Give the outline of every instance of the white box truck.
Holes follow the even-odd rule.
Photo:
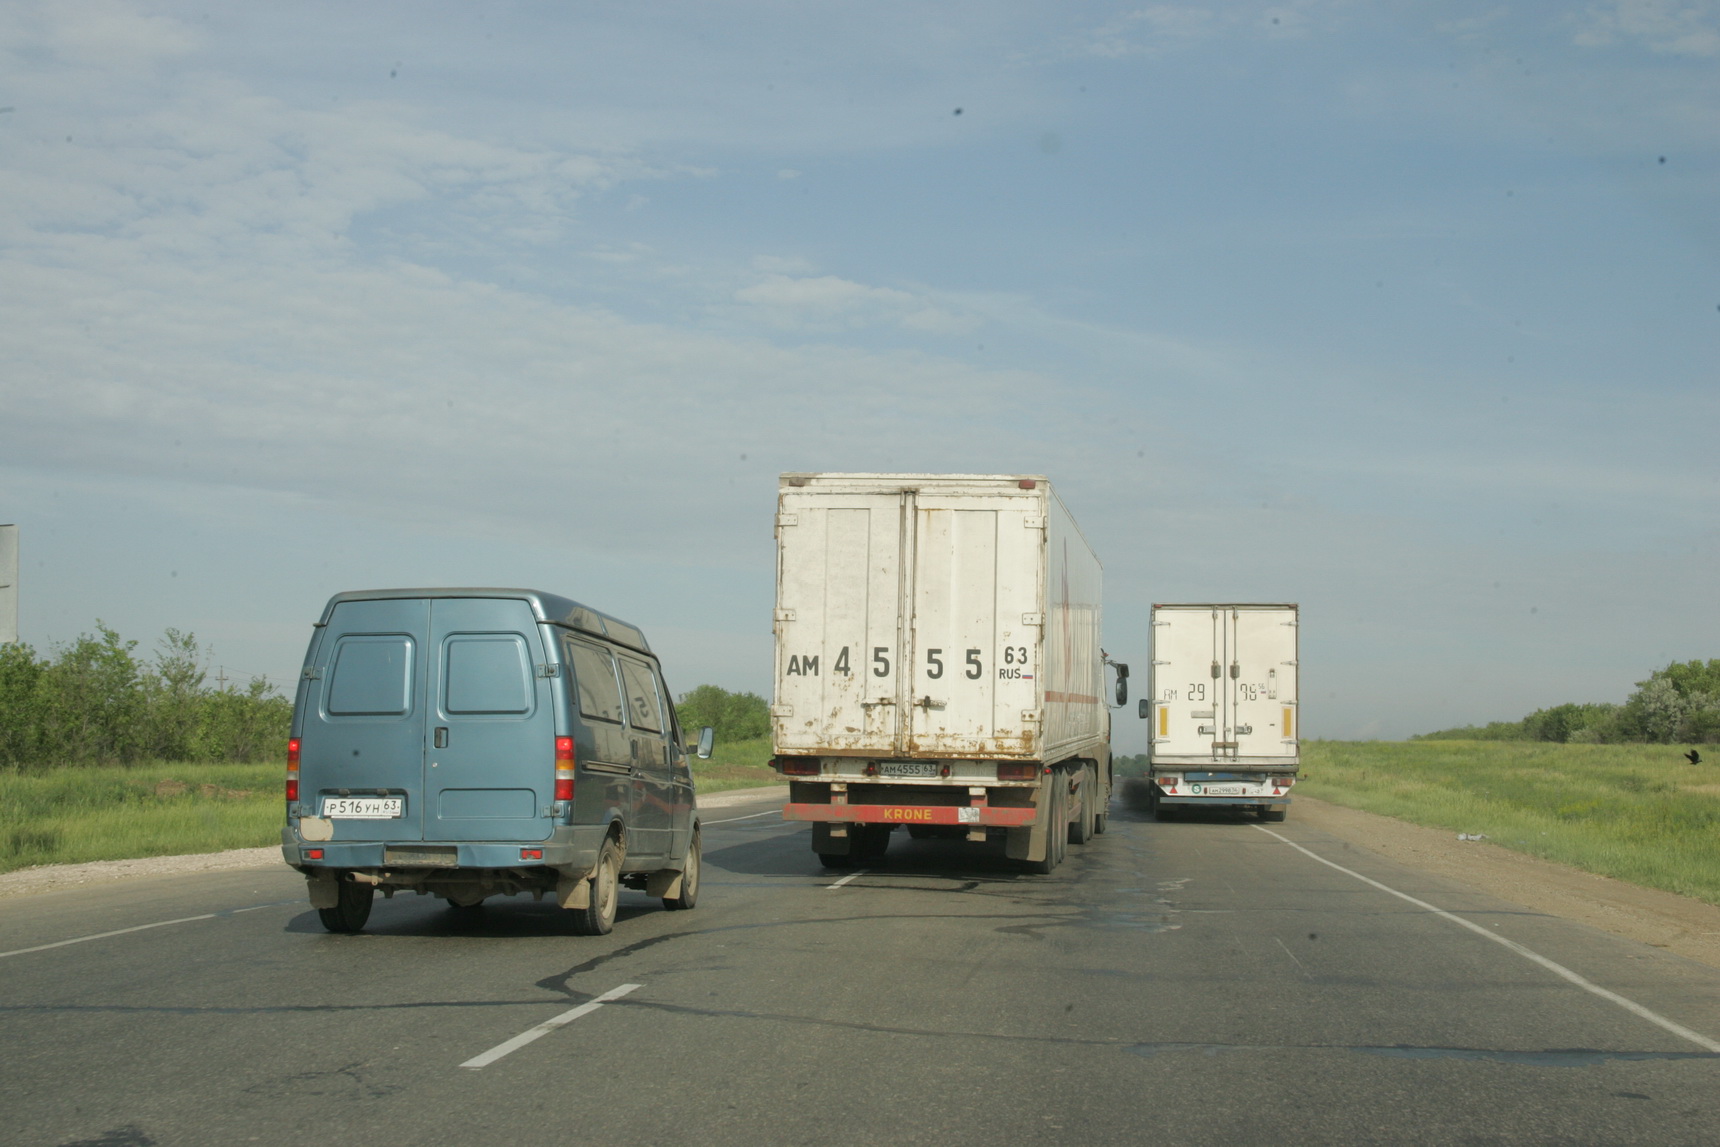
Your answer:
[[[1057,867],[1068,842],[1083,843],[1104,828],[1112,781],[1105,659],[1100,643],[1102,572],[1099,562],[1044,476],[792,473],[780,479],[777,521],[776,667],[772,716],[774,767],[791,782],[784,818],[812,823],[812,848],[828,867],[846,867],[882,856],[897,826],[914,836],[1004,842],[1007,855],[1042,873]],[[1117,666],[1117,704],[1125,701],[1127,666]]]
[[[1298,606],[1294,604],[1153,604],[1151,614],[1151,667],[1147,694],[1139,703],[1139,716],[1152,722],[1148,763],[1149,807],[1156,817],[1165,806],[1237,806],[1252,809],[1267,821],[1283,821],[1299,765],[1298,652]]]

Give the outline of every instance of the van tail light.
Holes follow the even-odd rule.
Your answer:
[[[796,776],[814,776],[820,774],[820,760],[814,757],[780,757],[773,757],[771,764],[780,774]]]
[[[572,801],[574,797],[574,773],[576,762],[574,739],[570,737],[555,737],[555,768],[554,801]]]
[[[1039,773],[1040,766],[1036,763],[1018,763],[1000,762],[997,766],[997,776],[1000,781],[1028,781],[1035,780]]]
[[[287,802],[297,802],[299,794],[300,738],[290,738],[288,742],[287,759],[287,772],[285,784],[285,798]]]

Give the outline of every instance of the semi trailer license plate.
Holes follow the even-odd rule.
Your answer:
[[[1199,795],[1226,796],[1235,796],[1246,795],[1246,786],[1239,784],[1205,784],[1203,785],[1192,785],[1190,790]]]
[[[356,798],[324,797],[321,816],[332,819],[383,819],[398,818],[403,815],[403,798],[397,797],[380,798],[376,797]]]
[[[937,777],[940,773],[940,766],[933,762],[907,761],[881,763],[879,770],[879,775],[890,777]]]

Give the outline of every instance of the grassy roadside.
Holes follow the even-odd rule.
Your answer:
[[[0,873],[40,865],[201,853],[278,844],[283,815],[284,764],[218,765],[159,762],[146,765],[69,767],[34,773],[0,773]],[[767,767],[771,749],[766,738],[717,745],[710,762],[694,760],[695,781],[701,794],[779,783],[780,778]]]
[[[1597,745],[1486,741],[1336,742],[1309,741],[1302,744],[1303,778],[1295,793],[1455,833],[1482,833],[1494,844],[1596,873],[1720,905],[1720,750],[1704,753],[1705,764],[1693,766],[1683,759],[1684,745]]]

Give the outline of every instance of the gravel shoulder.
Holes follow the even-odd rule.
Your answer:
[[[1318,829],[1396,862],[1461,883],[1532,910],[1581,922],[1720,969],[1720,907],[1666,892],[1641,887],[1528,856],[1487,842],[1459,841],[1454,834],[1298,796],[1290,820]],[[82,886],[132,878],[281,865],[280,848],[273,846],[198,855],[145,858],[32,868],[0,875],[0,899],[62,891]],[[720,792],[700,799],[701,810],[716,810],[784,796],[786,785]]]

